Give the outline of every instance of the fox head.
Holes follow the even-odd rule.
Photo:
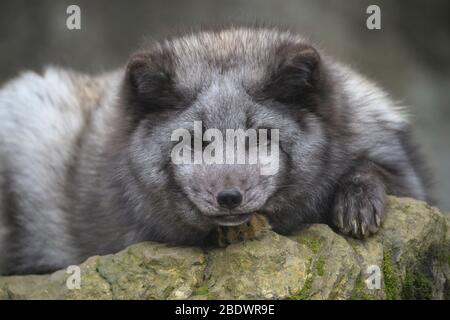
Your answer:
[[[159,43],[132,56],[127,66],[123,89],[122,105],[124,117],[129,122],[130,144],[129,162],[144,188],[154,189],[155,184],[169,184],[178,191],[179,201],[194,208],[189,218],[220,225],[235,225],[247,221],[252,213],[278,210],[281,205],[279,197],[303,197],[318,182],[327,158],[327,131],[333,119],[332,92],[326,66],[317,50],[301,38],[290,33],[267,29],[230,29],[197,33]],[[248,160],[252,154],[261,155],[266,149],[271,163],[264,162],[258,155],[252,164]],[[178,148],[175,153],[191,161],[180,163],[173,160],[174,148]],[[277,167],[268,174],[260,174],[266,165]],[[236,159],[240,154],[248,161],[225,161]],[[228,132],[243,133],[242,137],[232,136]],[[209,155],[215,161],[204,161]],[[196,157],[195,151],[199,152],[201,158]],[[238,141],[245,142],[240,147]]]

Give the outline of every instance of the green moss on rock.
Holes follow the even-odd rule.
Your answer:
[[[324,276],[325,259],[323,257],[319,257],[319,258],[316,263],[316,267],[317,273],[319,276]]]
[[[402,299],[413,300],[417,299],[420,300],[427,300],[432,299],[433,282],[429,275],[422,273],[422,271],[416,269],[416,270],[407,272],[403,283],[401,294]]]
[[[311,276],[307,278],[304,285],[298,294],[294,295],[289,298],[292,300],[307,300],[310,298],[311,294],[312,285],[313,281],[313,277]]]
[[[315,254],[317,254],[320,248],[321,244],[321,240],[317,237],[312,236],[308,235],[308,236],[299,237],[298,239],[300,243],[304,244],[305,245]]]
[[[382,267],[383,273],[384,283],[386,298],[390,300],[394,300],[399,298],[399,281],[397,272],[395,267],[393,263],[392,257],[391,250],[385,247],[383,254],[383,269]]]
[[[360,274],[357,278],[355,282],[355,285],[353,291],[352,290],[351,300],[371,300],[375,297],[367,293],[367,285],[365,281],[363,280],[363,276]]]
[[[207,286],[201,286],[194,291],[194,296],[197,295],[207,295],[209,292],[209,290]]]

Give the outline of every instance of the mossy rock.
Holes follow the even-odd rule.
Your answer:
[[[154,243],[143,243],[134,245],[116,254],[92,257],[80,265],[81,281],[79,289],[69,289],[66,283],[70,275],[64,269],[49,275],[39,275],[0,277],[0,299],[302,299],[450,299],[450,293],[450,237],[449,218],[422,202],[410,199],[389,197],[387,209],[387,218],[378,234],[364,241],[355,240],[337,234],[326,225],[310,225],[290,237],[281,236],[271,231],[267,231],[255,238],[231,244],[224,248],[204,249],[192,247],[178,247]],[[380,289],[367,284],[372,278],[367,270],[379,270]]]

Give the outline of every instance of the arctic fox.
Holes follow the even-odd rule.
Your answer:
[[[383,222],[386,194],[427,199],[427,189],[416,153],[410,141],[408,121],[404,111],[381,89],[351,69],[333,60],[300,36],[290,32],[267,28],[230,27],[219,30],[197,32],[155,43],[131,56],[125,68],[95,77],[57,68],[48,68],[41,74],[26,72],[4,85],[0,92],[0,269],[3,274],[43,273],[81,262],[91,255],[112,253],[139,241],[155,241],[188,245],[202,245],[213,229],[218,226],[243,224],[256,212],[265,216],[274,230],[282,234],[292,233],[305,223],[326,223],[338,232],[361,239],[375,233]],[[276,174],[261,175],[258,165],[196,164],[175,164],[170,158],[175,142],[170,140],[173,132],[181,128],[191,131],[194,121],[201,121],[203,131],[212,128],[224,132],[228,129],[277,129],[279,133],[279,159]]]

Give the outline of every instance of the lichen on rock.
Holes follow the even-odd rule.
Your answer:
[[[425,203],[411,199],[389,197],[387,208],[387,218],[378,234],[364,241],[352,239],[337,234],[326,225],[317,224],[307,226],[294,235],[288,237],[266,230],[253,239],[246,239],[223,248],[178,247],[154,243],[143,243],[134,245],[116,254],[91,257],[80,265],[81,275],[80,289],[69,289],[66,282],[70,275],[61,270],[49,275],[37,275],[0,277],[0,299],[450,299],[450,237],[449,218]],[[369,266],[380,269],[380,289],[367,286]]]

